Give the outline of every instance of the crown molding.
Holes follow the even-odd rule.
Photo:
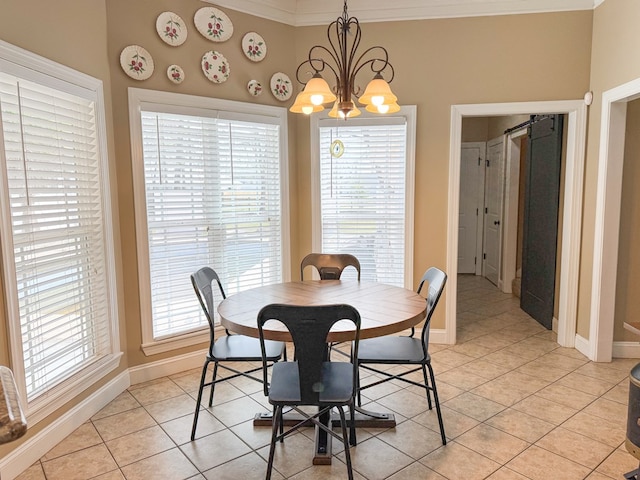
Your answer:
[[[294,26],[297,26],[297,9],[296,0],[201,0],[202,2],[222,7],[231,9],[263,18]]]
[[[358,17],[359,22],[398,21],[443,18],[518,14],[581,10],[592,10],[605,0],[395,0],[391,3],[387,0],[350,0],[348,5],[350,14]],[[239,11],[294,26],[324,25],[336,19],[342,12],[343,0],[201,0],[204,2]]]

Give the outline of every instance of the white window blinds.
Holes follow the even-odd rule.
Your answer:
[[[320,161],[321,231],[322,251],[329,253],[351,253],[360,260],[363,281],[376,281],[404,287],[405,244],[406,172],[406,121],[383,124],[368,122],[349,121],[338,124],[333,120],[320,123],[319,134]],[[347,269],[344,274],[346,278],[354,273]]]
[[[63,91],[0,72],[0,97],[2,134],[4,139],[2,159],[8,191],[2,191],[2,202],[8,201],[11,227],[12,243],[27,401],[30,401],[91,363],[111,352],[108,282],[105,261],[105,238],[100,154],[98,149],[95,93],[72,86]]]
[[[280,126],[254,118],[248,121],[213,118],[209,116],[142,111],[142,128],[153,338],[155,340],[200,329],[207,325],[189,279],[191,273],[204,266],[210,266],[217,271],[228,294],[267,284],[281,282],[282,260],[280,177]]]

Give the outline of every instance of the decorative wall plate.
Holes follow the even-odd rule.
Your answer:
[[[271,77],[270,84],[271,92],[274,96],[276,98],[281,101],[286,101],[291,97],[292,93],[292,84],[290,78],[285,74],[281,72],[277,72]]]
[[[131,45],[124,48],[120,56],[120,63],[122,68],[127,75],[137,80],[146,80],[151,76],[154,70],[154,63],[152,58],[148,51],[142,47],[137,45]]]
[[[201,63],[203,72],[209,80],[215,83],[223,83],[228,79],[230,72],[230,67],[226,58],[220,53],[216,51],[208,51],[203,55]]]
[[[250,32],[245,34],[242,41],[242,48],[246,57],[255,62],[258,62],[262,60],[266,57],[267,49],[266,41],[256,32]]]
[[[219,9],[212,7],[202,7],[195,13],[194,22],[197,29],[205,38],[215,42],[222,42],[227,40],[233,35],[233,24],[227,15]]]
[[[187,35],[187,29],[186,25],[180,16],[172,12],[162,12],[157,18],[156,23],[157,33],[164,42],[172,46],[177,46],[181,45],[186,41]]]
[[[253,96],[258,96],[262,93],[263,89],[261,83],[256,80],[250,80],[247,85],[247,89],[249,93]]]
[[[183,69],[179,66],[175,64],[168,66],[167,72],[167,76],[172,83],[178,84],[182,83],[184,79],[184,73]]]

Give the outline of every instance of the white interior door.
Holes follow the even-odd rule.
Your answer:
[[[485,176],[484,244],[483,263],[483,275],[490,281],[500,288],[500,276],[502,219],[504,188],[504,169],[503,136],[487,142],[487,148]]]
[[[458,273],[481,274],[481,264],[480,260],[482,253],[482,224],[480,215],[484,204],[484,177],[486,144],[481,142],[462,143],[461,156],[460,183],[459,225],[458,248]]]

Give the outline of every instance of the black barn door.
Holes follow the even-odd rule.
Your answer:
[[[555,288],[556,256],[558,229],[558,215],[563,129],[563,115],[551,115],[549,116],[532,116],[532,123],[529,128],[527,162],[525,170],[524,220],[523,233],[521,296],[521,308],[549,330],[552,326]]]

